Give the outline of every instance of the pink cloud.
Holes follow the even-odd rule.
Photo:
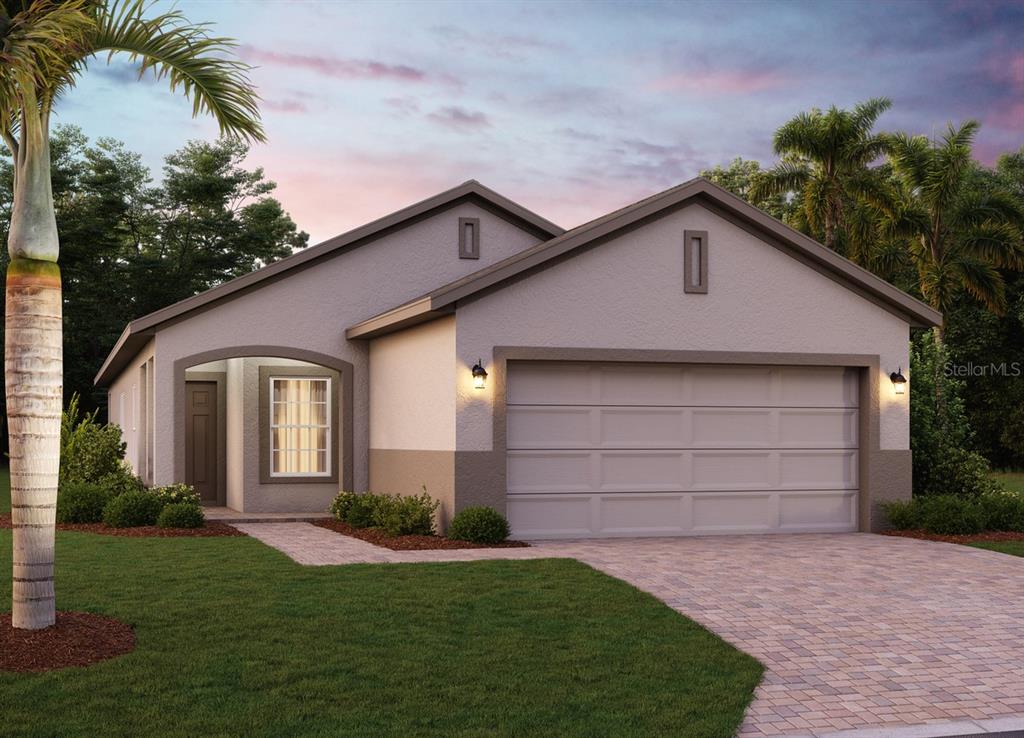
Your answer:
[[[457,106],[448,106],[431,113],[426,117],[439,124],[449,128],[462,130],[483,128],[492,126],[486,114],[480,111],[470,111]]]
[[[392,64],[370,59],[359,59],[272,51],[245,45],[239,48],[240,56],[248,62],[295,69],[303,69],[332,78],[349,79],[384,79],[414,83],[430,82],[430,77],[424,70],[404,64]],[[454,80],[445,75],[441,80],[449,83]]]
[[[283,113],[303,113],[308,112],[308,108],[304,102],[292,99],[277,100],[269,99],[263,99],[260,103],[260,108]]]
[[[652,81],[651,87],[657,91],[686,92],[696,92],[706,94],[737,94],[758,92],[781,86],[786,81],[781,75],[771,71],[747,71],[708,70],[695,72],[679,72],[663,76]]]

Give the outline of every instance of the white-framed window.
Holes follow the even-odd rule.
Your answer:
[[[331,472],[331,387],[329,377],[270,377],[270,476],[330,476]]]

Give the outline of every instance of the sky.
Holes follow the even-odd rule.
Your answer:
[[[214,33],[238,40],[238,55],[251,65],[269,141],[252,148],[246,164],[263,167],[285,208],[316,243],[473,178],[567,228],[696,176],[699,171],[741,156],[772,164],[771,133],[794,114],[814,107],[851,106],[870,97],[887,96],[894,102],[877,127],[937,136],[949,123],[974,118],[982,123],[974,154],[984,164],[1024,145],[1024,1],[783,2],[369,2],[258,0],[156,2],[156,9],[178,7],[190,20],[214,22]],[[126,61],[96,62],[59,108],[57,122],[81,126],[89,137],[112,136],[140,153],[159,179],[163,158],[189,139],[215,139],[217,125],[206,119],[192,120],[190,103],[167,92],[166,82],[140,81]]]

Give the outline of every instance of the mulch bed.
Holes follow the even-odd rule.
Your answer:
[[[85,532],[105,535],[127,537],[206,537],[245,536],[246,534],[224,523],[213,521],[207,521],[204,527],[191,529],[185,528],[163,528],[156,526],[145,526],[129,528],[113,528],[101,523],[79,524],[57,524],[57,530],[64,531]],[[10,514],[0,514],[0,529],[11,528],[12,523]]]
[[[517,541],[507,541],[497,544],[482,544],[445,538],[440,536],[418,535],[390,536],[376,528],[356,528],[346,523],[325,517],[311,522],[315,525],[380,546],[399,551],[413,550],[507,548],[529,547],[528,543]]]
[[[57,612],[55,625],[41,630],[26,630],[12,628],[11,613],[0,614],[0,671],[21,672],[38,672],[70,667],[80,667],[89,665],[131,652],[135,646],[135,637],[131,626],[113,618],[94,614],[77,612]]]
[[[886,535],[960,544],[966,544],[982,542],[1024,541],[1024,533],[995,531],[966,535],[942,535],[929,533],[923,530],[891,530],[885,531]]]

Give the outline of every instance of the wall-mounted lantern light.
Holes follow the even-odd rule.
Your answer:
[[[908,381],[901,371],[901,366],[897,371],[890,374],[890,379],[893,384],[895,394],[904,395]]]
[[[477,389],[484,389],[486,385],[486,381],[488,374],[482,365],[482,360],[478,359],[478,362],[472,367],[471,371],[474,382],[474,387]]]

